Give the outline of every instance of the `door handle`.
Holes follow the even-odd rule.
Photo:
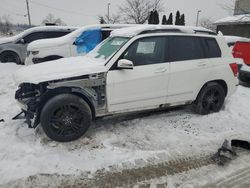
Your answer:
[[[167,71],[167,69],[165,68],[161,68],[159,69],[158,69],[154,72],[157,73],[163,73]]]
[[[208,64],[205,62],[200,62],[202,63],[198,63],[198,67],[204,67]]]

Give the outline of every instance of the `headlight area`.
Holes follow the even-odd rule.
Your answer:
[[[27,57],[28,57],[32,54],[34,56],[39,54],[39,53],[38,49],[37,51],[27,51]]]
[[[40,102],[41,93],[42,93],[44,89],[43,89],[42,85],[38,85],[25,83],[23,84],[21,84],[15,94],[15,98],[19,104],[19,105],[24,113],[26,118],[26,120],[30,128],[35,128],[38,124],[39,123],[36,117],[37,117],[36,113],[38,108],[39,100]]]

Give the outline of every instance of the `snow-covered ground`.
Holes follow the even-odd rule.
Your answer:
[[[28,128],[23,119],[13,121],[11,118],[17,114],[20,110],[14,99],[14,95],[16,87],[12,79],[12,74],[21,67],[10,63],[5,64],[0,64],[0,119],[6,120],[0,123],[0,185],[33,175],[42,173],[49,174],[63,174],[76,175],[86,171],[95,172],[95,170],[104,168],[108,169],[109,165],[116,165],[120,168],[122,163],[134,162],[137,159],[148,159],[161,154],[165,155],[166,161],[191,156],[197,156],[201,154],[208,154],[215,153],[217,149],[225,139],[229,139],[236,138],[249,140],[250,130],[250,117],[249,113],[250,101],[250,88],[239,86],[236,93],[231,97],[226,100],[225,106],[220,113],[202,116],[193,113],[189,107],[166,111],[142,114],[125,117],[119,117],[97,120],[85,136],[75,142],[69,143],[59,143],[48,140],[43,133]],[[179,176],[172,177],[171,181],[180,181]]]

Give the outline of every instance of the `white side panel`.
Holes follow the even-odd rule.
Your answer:
[[[108,106],[109,112],[126,111],[126,110],[131,111],[131,109],[137,110],[138,109],[148,108],[157,105],[165,104],[166,102],[167,89],[169,78],[169,62],[160,64],[141,66],[134,67],[134,70],[119,70],[109,71],[107,77],[107,86]]]

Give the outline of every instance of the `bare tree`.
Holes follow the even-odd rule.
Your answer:
[[[117,14],[113,14],[108,17],[108,15],[102,16],[98,16],[98,18],[102,24],[106,24],[108,23],[112,24],[119,23],[123,22],[121,20],[121,16]]]
[[[201,20],[200,18],[199,24],[200,26],[211,30],[214,31],[216,31],[216,27],[213,23],[213,20],[212,20],[208,18],[202,18]]]
[[[13,27],[13,24],[11,23],[11,19],[9,15],[4,15],[4,17],[3,15],[1,19],[0,17],[0,32],[2,32],[4,34],[10,34]]]
[[[54,15],[50,13],[51,14],[48,14],[42,22],[43,25],[56,25],[60,26],[67,25],[60,19],[62,18],[55,18],[55,16]]]
[[[243,6],[242,8],[239,4],[238,5],[239,1],[233,0],[227,0],[229,1],[225,4],[220,4],[220,5],[223,9],[228,11],[230,13],[228,14],[233,14],[238,12],[245,13],[249,13],[249,10],[246,10]]]
[[[125,3],[120,6],[119,7],[120,12],[123,19],[125,23],[132,23],[141,24],[145,23],[148,19],[149,15],[151,11],[156,10],[159,12],[162,12],[163,10],[163,5],[161,0],[126,0]]]

